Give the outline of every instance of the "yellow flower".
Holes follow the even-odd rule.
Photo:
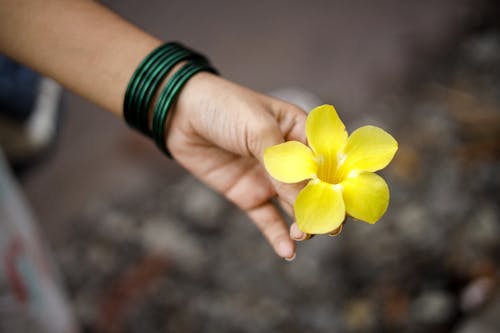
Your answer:
[[[295,183],[310,179],[308,183],[299,193],[294,205],[295,216],[298,226],[304,233],[313,234],[329,233],[340,227],[347,214],[355,218],[372,224],[378,221],[387,209],[389,201],[389,190],[385,180],[374,172],[388,166],[399,146],[392,136],[380,128],[373,126],[365,126],[357,129],[349,136],[333,105],[322,105],[312,110],[306,119],[306,134],[310,148],[298,141],[290,141],[267,148],[264,155],[265,167],[272,177],[284,183]]]

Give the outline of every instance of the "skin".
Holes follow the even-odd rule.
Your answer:
[[[293,216],[293,203],[302,185],[290,185],[278,183],[270,178],[263,167],[263,152],[268,147],[290,139],[305,142],[305,112],[296,106],[261,94],[217,76],[207,73],[199,73],[189,80],[181,92],[175,105],[168,126],[167,145],[176,161],[201,180],[219,192],[246,212],[263,234],[280,257],[292,260],[295,256],[295,240],[303,240],[307,236],[298,229],[295,223],[289,228],[271,200],[277,196],[284,209]],[[68,88],[122,118],[122,105],[126,87],[133,72],[142,59],[162,42],[129,23],[95,1],[73,0],[2,0],[0,7],[0,51],[47,76],[52,77]]]

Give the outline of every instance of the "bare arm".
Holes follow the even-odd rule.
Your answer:
[[[95,1],[79,0],[2,0],[0,7],[0,50],[20,62],[58,81],[71,90],[90,100],[96,104],[121,116],[123,99],[128,81],[140,61],[153,49],[160,44],[159,40],[142,31]]]
[[[305,113],[296,106],[263,95],[208,73],[199,73],[188,82],[182,90],[172,111],[172,121],[166,142],[175,159],[189,171],[244,210],[266,237],[278,255],[288,259],[294,257],[295,245],[292,239],[302,239],[306,236],[293,225],[290,234],[287,226],[271,199],[278,194],[288,214],[293,215],[292,207],[299,190],[298,186],[279,184],[269,179],[263,167],[263,152],[266,147],[288,140],[299,140],[305,142]],[[71,90],[119,116],[122,116],[122,103],[128,82],[133,72],[144,57],[160,44],[159,40],[145,33],[96,2],[87,0],[3,0],[0,4],[0,50],[20,62],[58,81]]]

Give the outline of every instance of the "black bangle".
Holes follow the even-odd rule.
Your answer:
[[[139,65],[133,74],[129,82],[125,95],[123,109],[124,117],[128,125],[138,129],[138,120],[137,103],[136,101],[138,92],[137,90],[139,86],[142,86],[144,79],[155,64],[159,58],[161,58],[164,53],[172,49],[176,43],[166,43],[153,50]]]
[[[190,53],[186,50],[181,50],[171,49],[165,53],[158,59],[156,63],[152,65],[150,71],[145,75],[143,80],[138,84],[134,102],[132,106],[137,112],[136,115],[136,123],[139,130],[145,135],[149,135],[148,116],[148,112],[152,97],[155,93],[158,85],[179,60],[176,60],[188,56]]]
[[[172,157],[166,146],[166,128],[165,121],[169,111],[176,98],[186,82],[194,75],[202,71],[207,71],[216,74],[216,70],[211,67],[207,62],[197,62],[191,61],[186,64],[174,74],[162,91],[155,108],[153,118],[153,129],[152,127],[153,138],[158,146],[168,157]]]
[[[154,67],[150,74],[145,80],[138,96],[138,106],[139,130],[146,135],[150,135],[149,122],[149,111],[153,97],[159,86],[165,77],[179,62],[192,59],[199,59],[201,62],[204,58],[200,55],[196,54],[184,49],[179,49],[165,55],[160,61],[158,65]]]
[[[162,45],[151,52],[139,65],[133,74],[128,84],[124,99],[123,110],[124,117],[128,125],[153,138],[164,152],[170,157],[172,157],[165,146],[165,128],[164,124],[169,109],[182,87],[189,78],[200,71],[208,71],[216,73],[204,56],[189,49],[176,42],[170,42]],[[164,79],[167,75],[176,65],[183,61],[188,61],[189,66],[185,65],[179,72],[174,74],[163,90],[158,100],[154,114],[153,129],[150,129],[149,122],[149,111],[156,92]]]

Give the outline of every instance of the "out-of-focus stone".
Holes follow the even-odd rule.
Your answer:
[[[399,180],[404,182],[408,184],[412,184],[416,182],[419,178],[421,174],[421,161],[418,154],[417,150],[413,147],[408,145],[399,144],[398,151],[388,169],[396,176],[397,180]]]
[[[409,313],[409,309],[410,299],[408,294],[400,291],[394,291],[390,295],[385,296],[383,307],[384,319],[387,327],[392,330],[392,329],[404,327],[404,326],[408,319]]]
[[[476,65],[483,67],[486,65],[486,70],[490,70],[488,65],[493,64],[498,62],[500,58],[500,39],[497,33],[490,31],[474,39],[470,39],[464,43],[463,42],[462,48],[464,51],[464,58]]]
[[[194,236],[182,228],[183,223],[160,218],[151,218],[144,223],[141,230],[141,236],[142,242],[146,249],[153,252],[157,252],[163,255],[167,258],[171,258],[177,266],[190,272],[197,272],[201,269],[204,262],[204,251],[200,244]]]
[[[470,207],[468,194],[463,187],[463,175],[455,162],[448,158],[437,161],[431,161],[432,170],[425,182],[426,186],[423,193],[427,210],[433,213],[433,221],[437,218],[446,218],[446,223],[434,226],[434,232],[437,230],[443,232],[451,227],[461,219],[468,211]]]
[[[341,311],[330,302],[324,299],[322,300],[316,300],[313,302],[304,303],[299,306],[299,312],[298,321],[302,322],[307,329],[302,330],[305,332],[342,332],[342,324]]]
[[[366,332],[371,331],[375,328],[376,320],[375,308],[373,303],[368,299],[354,299],[347,302],[343,311],[344,324],[349,332]]]
[[[99,225],[99,230],[102,235],[108,238],[112,241],[129,241],[135,239],[137,236],[137,231],[138,229],[131,216],[121,211],[113,210],[108,210],[103,214],[102,221]]]
[[[229,294],[221,293],[223,294],[209,294],[201,295],[195,301],[194,305],[194,310],[204,316],[207,316],[212,321],[219,322],[219,324],[224,331],[232,331],[231,327],[237,331],[236,327],[243,325],[246,327],[251,328],[251,332],[269,332],[285,318],[288,314],[285,305],[263,295],[243,293]],[[213,322],[211,331],[214,331]]]
[[[489,325],[479,320],[469,320],[464,323],[460,324],[456,330],[455,329],[454,333],[498,333],[498,330],[489,326]]]
[[[460,324],[458,326],[454,333],[496,333],[500,331],[500,322],[499,318],[500,310],[500,293],[497,292],[493,300],[487,303],[487,306],[482,309],[471,317],[465,320]]]
[[[421,205],[415,202],[409,204],[405,207],[401,209],[395,220],[394,226],[398,233],[398,234],[414,243],[418,243],[424,241],[433,231],[433,219],[429,215],[428,211]]]
[[[463,290],[460,296],[460,304],[462,311],[467,312],[471,311],[478,308],[486,302],[490,297],[494,287],[494,282],[491,278],[483,277],[470,282]]]
[[[96,244],[90,247],[86,253],[86,260],[93,270],[97,271],[101,274],[107,274],[114,269],[116,258],[114,253],[116,253],[112,249],[102,245]]]
[[[481,205],[477,211],[471,219],[471,223],[467,224],[467,238],[469,238],[471,242],[471,246],[479,246],[485,248],[495,246],[500,240],[500,221],[497,210],[494,207],[490,206]]]
[[[454,316],[456,309],[454,296],[448,292],[440,290],[430,290],[432,291],[427,291],[421,294],[416,298],[411,307],[411,317],[415,322],[425,324],[444,324]]]
[[[203,228],[214,228],[220,226],[221,222],[220,217],[223,211],[229,204],[226,200],[212,190],[195,179],[191,178],[187,178],[185,181],[176,186],[175,191],[182,193],[180,205],[180,215],[199,226]]]

